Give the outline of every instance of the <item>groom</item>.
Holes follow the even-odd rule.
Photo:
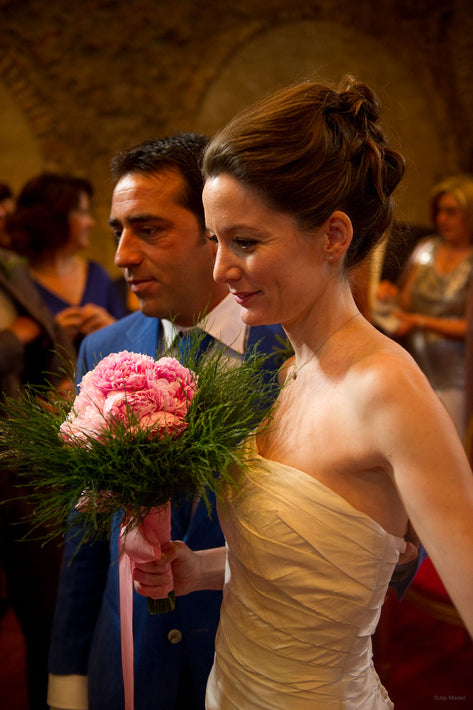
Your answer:
[[[178,332],[194,326],[205,312],[204,329],[225,347],[228,356],[240,361],[249,347],[255,344],[271,357],[267,360],[268,374],[280,365],[282,329],[278,326],[247,327],[239,318],[239,308],[225,286],[213,282],[214,245],[207,239],[201,196],[203,186],[199,162],[208,139],[197,134],[182,134],[147,142],[117,155],[111,163],[115,183],[109,223],[117,241],[115,261],[139,302],[139,311],[85,338],[79,353],[79,378],[107,354],[126,349],[156,356],[172,343]],[[66,542],[49,657],[49,706],[66,710],[122,710],[124,705],[121,663],[118,588],[118,529],[109,541],[77,546],[77,539],[70,535]],[[212,665],[222,592],[208,591],[177,598],[175,612],[151,617],[147,611],[147,600],[134,592],[135,710],[203,710],[207,677]],[[210,519],[202,500],[192,512],[184,503],[172,510],[172,538],[184,540],[194,550],[224,545],[215,510]]]

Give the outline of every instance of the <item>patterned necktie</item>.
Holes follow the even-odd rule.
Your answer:
[[[194,355],[197,362],[216,341],[213,337],[197,328],[193,328],[177,334],[173,344],[175,348],[178,359],[186,361],[190,353]],[[174,499],[175,511],[175,515],[178,515],[181,528],[180,534],[184,537],[189,525],[195,511],[197,500],[190,499],[183,493]],[[196,331],[204,336],[196,343]]]
[[[215,339],[210,335],[197,328],[193,328],[184,332],[180,331],[175,338],[174,344],[178,352],[182,359],[186,360],[191,352],[195,351],[195,356],[197,361],[204,355],[211,345],[215,343]],[[196,333],[203,334],[202,338],[196,344]]]

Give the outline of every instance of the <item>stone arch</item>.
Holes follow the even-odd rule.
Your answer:
[[[212,134],[242,107],[276,88],[307,78],[326,80],[337,83],[345,73],[351,73],[366,82],[377,91],[383,105],[383,123],[394,144],[406,156],[408,167],[403,185],[397,192],[397,219],[420,224],[428,224],[428,195],[431,187],[442,172],[442,140],[426,93],[406,65],[386,44],[349,26],[333,22],[304,20],[282,24],[254,35],[250,38],[222,64],[203,96],[196,114],[195,125],[197,129]]]

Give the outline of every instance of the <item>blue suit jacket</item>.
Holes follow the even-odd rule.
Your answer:
[[[49,672],[60,675],[79,674],[89,677],[89,710],[120,710],[124,707],[121,662],[118,581],[118,526],[111,535],[110,541],[82,545],[77,552],[72,534],[66,541],[49,657]],[[167,614],[152,616],[148,613],[146,599],[134,592],[135,710],[170,710],[174,708],[179,677],[182,668],[187,665],[190,670],[195,696],[199,698],[197,707],[204,709],[206,681],[213,662],[215,636],[219,618],[221,592],[205,591],[178,598],[175,611]],[[87,337],[82,344],[79,354],[79,373],[93,369],[98,360],[112,352],[128,349],[155,356],[159,347],[159,321],[137,312]],[[183,539],[193,550],[223,546],[224,540],[214,508],[211,520],[201,500],[189,525],[189,507],[185,503],[172,511],[172,539]],[[277,336],[285,336],[279,326],[261,326],[250,329],[248,346],[258,343],[260,350],[273,356],[268,359],[267,368],[273,372],[281,363],[277,350],[281,347]]]

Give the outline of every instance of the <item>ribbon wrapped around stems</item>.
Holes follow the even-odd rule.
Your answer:
[[[164,507],[151,509],[140,523],[127,519],[122,522],[119,539],[120,550],[119,567],[120,613],[121,625],[121,647],[125,702],[125,710],[134,710],[134,656],[133,633],[133,570],[137,564],[145,563],[160,559],[162,545],[171,540],[171,505],[170,500]],[[148,608],[151,613],[163,613],[173,610],[175,606],[171,564],[165,570],[171,577],[170,584],[163,588],[163,595],[161,599],[148,599]]]

